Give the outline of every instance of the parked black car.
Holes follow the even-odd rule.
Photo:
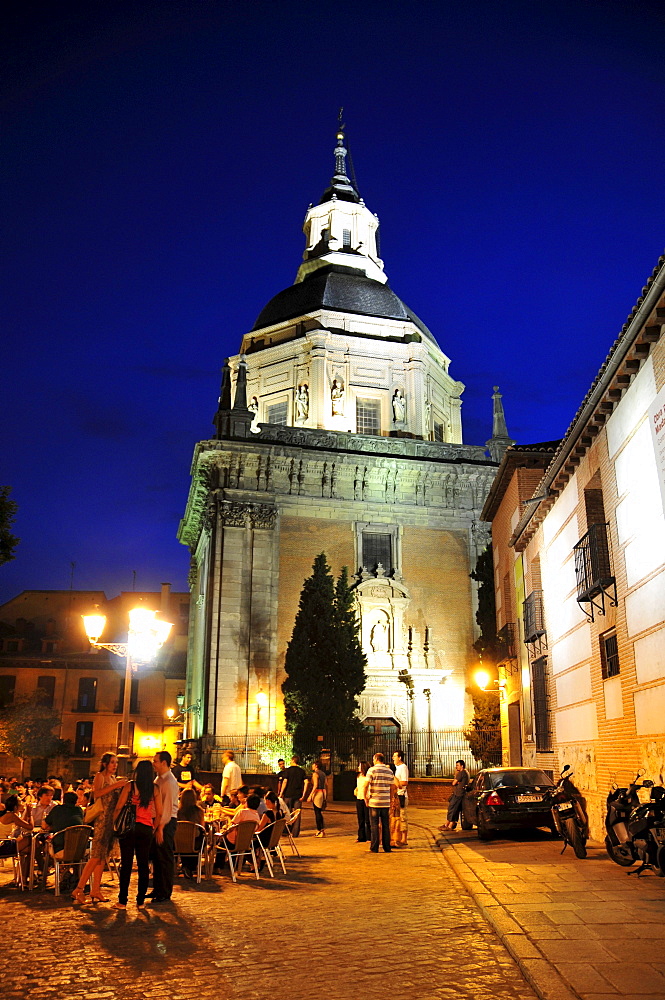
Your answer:
[[[544,772],[536,768],[514,767],[495,767],[481,770],[467,787],[462,803],[461,828],[469,831],[475,824],[480,840],[488,839],[495,830],[524,827],[547,827],[553,831],[553,820],[546,790],[552,788],[554,783]]]

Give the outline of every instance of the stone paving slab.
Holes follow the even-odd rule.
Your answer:
[[[434,836],[441,812],[411,809],[411,843],[409,849],[373,855],[355,841],[355,809],[337,803],[326,811],[327,838],[315,839],[309,810],[299,844],[303,857],[293,859],[286,848],[287,874],[273,880],[242,875],[235,885],[225,876],[197,885],[178,878],[172,904],[138,912],[131,903],[126,912],[113,911],[108,905],[74,907],[67,895],[55,900],[53,891],[24,893],[1,886],[12,876],[10,867],[0,868],[0,910],[5,943],[10,932],[14,947],[0,949],[0,973],[4,1000],[44,995],[59,1000],[260,1000],[277,995],[293,1000],[504,1000],[537,1000],[516,962],[448,866]],[[117,899],[117,884],[106,878],[109,898]]]
[[[439,834],[443,855],[481,908],[540,996],[546,1000],[665,1000],[665,963],[662,943],[665,938],[665,881],[651,873],[639,878],[610,861],[602,845],[589,844],[587,859],[576,859],[568,849],[562,857],[561,843],[542,831],[515,831],[486,842],[479,841],[475,831]]]

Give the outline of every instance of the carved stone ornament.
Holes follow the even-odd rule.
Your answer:
[[[188,585],[191,591],[195,587],[198,577],[198,567],[196,559],[193,557],[191,557],[188,575]]]
[[[272,530],[275,526],[277,515],[277,509],[274,505],[268,504],[248,504],[250,520],[252,527],[256,529],[265,529]]]
[[[366,436],[351,432],[331,431],[282,425],[270,425],[263,423],[257,439],[301,447],[320,448],[330,450],[360,452],[442,460],[488,462],[484,447],[443,442],[433,442],[404,438],[393,438]]]
[[[231,527],[244,527],[246,523],[248,511],[250,505],[242,502],[225,500],[220,503],[219,508],[219,517],[222,524]]]

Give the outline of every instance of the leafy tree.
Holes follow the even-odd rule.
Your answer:
[[[467,693],[471,696],[474,707],[474,715],[464,733],[474,758],[482,762],[483,766],[497,765],[501,763],[501,751],[502,747],[500,723],[500,699],[498,691],[484,691],[480,689],[467,688]]]
[[[14,559],[14,551],[20,540],[11,533],[10,529],[16,516],[18,508],[16,501],[10,499],[11,486],[0,487],[0,565]]]
[[[63,740],[54,735],[53,730],[62,723],[60,715],[43,703],[44,692],[38,690],[28,698],[17,699],[10,705],[0,711],[0,750],[21,759],[21,775],[23,776],[25,758],[45,758],[69,755],[69,741]]]
[[[292,636],[286,650],[285,667],[287,677],[282,686],[287,730],[293,733],[295,748],[303,751],[318,735],[349,732],[360,729],[360,723],[355,713],[358,707],[357,697],[364,688],[366,659],[360,644],[353,594],[345,567],[335,585],[324,554],[315,557],[312,575],[304,581]]]

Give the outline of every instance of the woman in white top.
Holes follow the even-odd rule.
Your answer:
[[[365,791],[369,780],[366,776],[370,765],[365,761],[361,761],[358,768],[357,784],[354,793],[356,797],[356,805],[358,824],[358,830],[357,843],[364,843],[370,840],[369,812],[365,800]]]

